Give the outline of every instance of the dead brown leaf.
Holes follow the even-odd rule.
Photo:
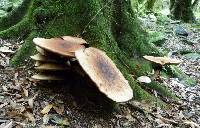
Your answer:
[[[30,98],[29,100],[28,98],[28,103],[31,109],[32,107],[33,109],[34,98]]]
[[[22,87],[22,88],[25,96],[28,97],[29,93],[28,95],[28,90],[26,88]]]
[[[64,105],[60,105],[58,106],[53,105],[53,109],[59,114],[62,115],[64,112]]]
[[[46,114],[50,111],[53,106],[52,104],[48,104],[50,105],[45,106],[41,112],[42,114]]]
[[[43,117],[43,124],[48,124],[49,120],[49,115],[47,114],[46,113]]]
[[[30,122],[31,121],[33,123],[35,123],[35,119],[33,114],[27,111],[24,113],[24,116],[28,118]]]
[[[4,123],[0,125],[0,128],[12,128],[13,122],[12,121],[8,123],[9,124]]]
[[[1,109],[7,105],[8,105],[7,101],[6,103],[4,103],[0,105],[0,109]]]

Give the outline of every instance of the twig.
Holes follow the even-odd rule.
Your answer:
[[[80,35],[84,34],[86,29],[90,24],[97,16],[109,3],[106,3],[103,7],[99,9],[95,15],[93,17],[87,24],[84,28],[81,34]]]

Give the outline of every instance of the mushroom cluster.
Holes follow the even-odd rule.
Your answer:
[[[38,52],[36,55],[31,56],[32,59],[36,61],[35,65],[35,69],[40,73],[32,76],[33,79],[41,81],[49,81],[62,80],[66,80],[63,74],[67,73],[68,70],[74,70],[78,69],[77,71],[82,74],[86,75],[96,84],[94,84],[99,90],[101,92],[114,101],[119,102],[124,102],[130,100],[133,96],[132,90],[127,81],[119,70],[108,56],[104,52],[99,49],[92,47],[87,47],[88,45],[86,41],[81,38],[74,37],[68,36],[64,36],[61,38],[53,38],[49,39],[41,38],[34,38],[33,41],[36,45],[36,48]]]

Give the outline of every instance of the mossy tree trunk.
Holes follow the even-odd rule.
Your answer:
[[[192,4],[192,9],[194,9],[198,6],[199,0],[194,0],[194,2]]]
[[[37,0],[31,0],[27,5],[28,11],[18,23],[14,25],[11,25],[2,31],[0,33],[0,38],[6,38],[10,37],[17,38],[23,35],[22,39],[26,40],[25,42],[13,58],[11,64],[15,66],[20,64],[24,64],[25,60],[29,58],[30,55],[34,54],[35,47],[31,40],[35,37],[55,37],[65,35],[79,36],[85,39],[91,46],[99,48],[105,51],[112,60],[113,60],[129,82],[133,90],[134,94],[134,98],[138,100],[155,101],[154,97],[143,89],[141,87],[138,82],[134,79],[142,75],[148,75],[148,73],[152,71],[152,67],[150,63],[142,58],[143,55],[161,55],[154,45],[148,42],[147,34],[142,28],[131,5],[131,0],[61,0],[43,0],[45,1]],[[153,88],[158,91],[163,91],[168,92],[165,88],[160,85],[153,82],[149,88]],[[167,96],[172,96],[168,93],[164,93],[169,95]],[[0,23],[2,23],[1,19]]]
[[[171,14],[173,18],[178,20],[182,20],[186,22],[190,22],[194,21],[195,18],[192,10],[192,0],[170,0],[170,8]]]
[[[146,5],[146,9],[149,11],[153,11],[154,3],[155,5],[156,0],[148,0]]]

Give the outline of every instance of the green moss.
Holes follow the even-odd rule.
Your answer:
[[[157,82],[153,82],[151,83],[146,85],[147,87],[157,91],[159,95],[163,96],[164,97],[170,98],[175,100],[179,100],[178,99],[170,90],[169,92],[169,88],[168,88],[164,85]]]
[[[170,22],[170,18],[169,18],[165,15],[158,13],[156,17],[157,19],[157,23],[163,25]]]
[[[9,14],[5,16],[0,18],[0,31],[7,29],[12,26],[19,22],[25,15],[28,9],[31,2],[31,0],[25,0],[20,4],[22,5],[20,5],[15,9],[9,13]]]
[[[189,86],[195,86],[197,83],[197,81],[192,78],[191,78],[188,76],[183,72],[175,66],[171,66],[171,75],[174,77],[180,78],[178,79],[180,80],[185,84]]]
[[[12,26],[11,26],[6,29],[2,31],[0,31],[0,38],[11,38],[15,39],[24,38],[28,35],[29,35],[32,30],[35,29],[33,21],[33,17],[32,17],[34,9],[37,6],[34,1],[35,0],[29,1],[30,2],[28,5],[27,1],[23,1],[26,2],[26,5],[25,3],[19,6],[24,6],[24,8],[28,8],[28,10],[24,10],[24,13],[26,13],[24,17],[23,17],[21,21],[20,21],[16,24],[12,24]],[[15,13],[21,13],[22,10],[19,10]],[[6,18],[9,19],[9,16]]]
[[[149,36],[148,34],[149,40],[150,43],[154,43],[155,45],[160,46],[164,43],[165,39],[164,34],[160,32],[154,31],[150,31],[148,32]]]
[[[26,18],[25,18],[17,24],[3,31],[0,31],[0,38],[9,38],[18,39],[19,37],[23,37],[28,35],[31,31],[31,26],[29,20]]]
[[[37,33],[33,31],[25,41],[24,43],[17,53],[12,59],[10,63],[11,65],[15,67],[18,66],[22,65],[27,64],[26,62],[30,59],[30,57],[29,59],[30,55],[34,54],[35,50],[35,46],[32,41],[35,36],[36,38],[37,34]]]

